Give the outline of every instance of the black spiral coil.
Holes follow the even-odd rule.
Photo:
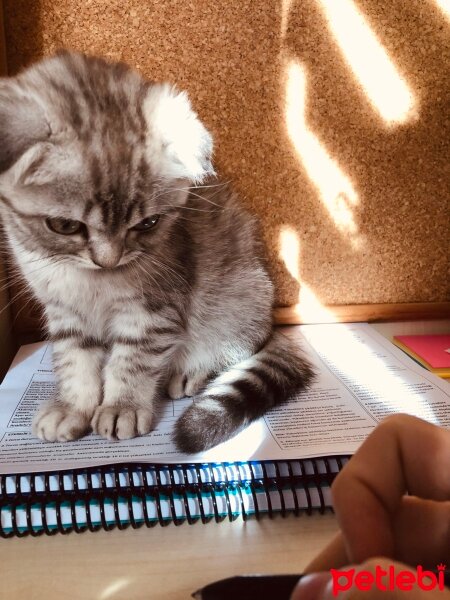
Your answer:
[[[289,461],[259,461],[239,463],[181,464],[168,465],[148,464],[123,464],[62,471],[57,473],[35,473],[15,475],[0,475],[0,534],[1,538],[63,534],[103,530],[160,526],[213,521],[218,522],[228,518],[231,522],[240,516],[245,520],[251,515],[258,519],[265,513],[269,516],[308,513],[331,510],[324,497],[324,489],[329,488],[335,477],[349,457],[328,457],[324,458]],[[246,508],[244,498],[251,498],[251,511]],[[69,523],[63,521],[63,512],[70,515]],[[193,501],[197,509],[193,515],[189,500]],[[303,506],[299,501],[299,492],[304,497]],[[149,513],[149,506],[155,509],[153,517]],[[48,511],[53,511],[53,519],[49,519]],[[292,502],[288,508],[286,500],[290,498]],[[219,498],[225,510],[219,508]],[[106,510],[114,517],[107,518]],[[92,517],[94,512],[98,515],[95,521]],[[22,525],[18,523],[20,513]],[[177,510],[177,503],[183,510]]]

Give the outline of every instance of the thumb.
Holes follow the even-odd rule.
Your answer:
[[[406,590],[410,600],[450,600],[450,590],[443,585],[443,573],[436,575],[420,568],[415,569],[409,566],[383,558],[373,558],[359,565],[351,565],[340,570],[331,569],[330,572],[322,572],[305,575],[298,583],[291,596],[291,600],[404,600]]]

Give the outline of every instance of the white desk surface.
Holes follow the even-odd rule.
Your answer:
[[[49,537],[0,540],[0,598],[11,600],[50,600],[63,598],[67,600],[187,600],[193,591],[212,581],[237,574],[252,573],[299,573],[336,532],[337,526],[333,514],[321,515],[280,518],[242,521],[189,525],[147,528],[133,530],[63,535]],[[388,338],[393,334],[450,332],[450,320],[445,321],[383,324],[374,327]]]

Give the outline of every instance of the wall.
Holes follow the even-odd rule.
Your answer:
[[[168,80],[187,90],[206,125],[214,135],[216,164],[225,179],[232,180],[248,206],[260,216],[277,290],[277,305],[292,305],[299,301],[329,305],[369,303],[440,302],[450,299],[448,278],[449,180],[445,172],[449,154],[448,81],[449,16],[438,0],[339,0],[226,0],[168,1],[136,0],[4,0],[8,65],[11,73],[63,46],[126,61],[152,80]]]

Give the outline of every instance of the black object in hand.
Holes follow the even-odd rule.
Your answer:
[[[193,598],[199,600],[288,600],[301,576],[302,575],[262,575],[240,576],[233,577],[215,582],[192,594]]]

